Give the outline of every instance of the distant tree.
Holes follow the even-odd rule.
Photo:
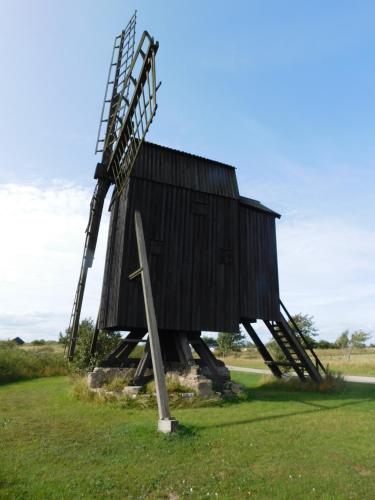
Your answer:
[[[244,340],[243,348],[244,347],[248,349],[250,349],[255,348],[255,344],[249,340]]]
[[[41,346],[46,344],[46,341],[44,339],[40,339],[38,340],[34,340],[30,343],[33,345],[37,346]]]
[[[348,360],[350,360],[352,348],[362,348],[366,347],[366,342],[371,338],[371,334],[362,330],[355,330],[350,336],[349,330],[345,330],[336,340],[335,344],[344,351],[346,351],[346,355]]]
[[[345,349],[349,347],[350,340],[349,337],[349,332],[350,331],[347,330],[343,331],[337,339],[336,338],[335,344],[338,348]]]
[[[91,369],[106,357],[118,344],[120,339],[122,338],[120,332],[111,332],[101,331],[100,330],[97,343],[96,352],[93,356],[90,352],[93,334],[95,330],[95,326],[93,320],[90,318],[86,318],[80,322],[75,353],[74,357],[73,364],[78,370],[84,370]],[[62,343],[66,342],[69,337],[69,329],[66,330],[65,341],[60,342]]]
[[[362,330],[357,330],[351,334],[351,341],[352,347],[357,348],[362,348],[366,347],[366,342],[371,338],[371,334]]]
[[[217,339],[214,338],[209,336],[202,336],[202,340],[208,345],[208,347],[212,348],[216,348],[218,344]]]
[[[217,343],[217,347],[219,352],[224,356],[228,355],[232,351],[239,351],[244,345],[244,336],[242,332],[220,332],[218,336]]]
[[[291,317],[294,322],[302,333],[303,335],[309,342],[314,348],[316,344],[315,336],[316,338],[318,331],[314,322],[313,317],[306,314],[299,313]],[[289,325],[293,328],[293,325],[291,321],[288,321]]]
[[[64,334],[61,332],[59,332],[59,336],[58,343],[65,345],[67,344],[67,335],[68,329],[67,329],[65,334]]]
[[[336,347],[335,343],[332,343],[326,340],[322,339],[321,339],[316,342],[316,347],[322,349],[331,349]]]
[[[232,349],[233,343],[233,334],[232,334],[228,332],[220,332],[217,341],[218,353],[224,356],[228,355]]]

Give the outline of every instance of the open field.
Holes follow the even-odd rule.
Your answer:
[[[65,375],[69,372],[66,360],[61,353],[49,346],[44,346],[20,347],[16,346],[11,342],[0,342],[0,383],[12,382],[18,380],[30,379],[42,377],[61,375]]]
[[[49,342],[42,346],[34,345],[30,343],[26,343],[18,348],[32,352],[41,348],[42,347],[46,347],[51,350],[51,351],[56,353],[63,354],[64,352],[64,345],[60,343],[56,342]]]
[[[252,497],[261,498],[347,498],[374,499],[375,482],[375,387],[358,384],[349,385],[340,393],[308,393],[257,386],[260,377],[235,373],[234,378],[246,384],[249,389],[246,400],[209,408],[181,409],[173,413],[186,426],[178,435],[166,437],[155,432],[156,410],[125,410],[117,406],[86,403],[73,399],[67,377],[44,378],[0,386],[0,498],[171,498],[218,498],[235,499]]]
[[[348,353],[340,349],[314,349],[325,366],[329,365],[329,368],[334,371],[349,375],[354,375],[375,376],[375,348],[364,348],[362,349],[353,349],[350,354],[350,358],[348,360]],[[229,365],[253,368],[267,368],[263,360],[259,355],[255,348],[237,354],[219,358]],[[56,343],[47,346],[51,351],[59,354],[63,354],[64,348],[62,344]],[[27,344],[20,349],[28,350],[34,352],[42,349],[38,346]],[[132,354],[132,357],[139,357],[142,351],[142,347],[138,347],[136,351]]]
[[[375,376],[375,348],[364,348],[362,349],[353,349],[349,360],[346,352],[344,352],[340,349],[316,349],[315,351],[325,366],[328,365],[331,370],[349,375],[354,375]],[[265,368],[264,362],[255,349],[251,349],[234,356],[232,355],[221,359],[228,365],[253,368]]]

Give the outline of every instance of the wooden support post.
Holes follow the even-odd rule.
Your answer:
[[[158,430],[165,433],[170,433],[177,429],[178,422],[170,416],[169,404],[165,378],[164,368],[162,360],[159,337],[151,285],[142,221],[140,212],[135,210],[135,227],[136,233],[143,292],[150,345],[151,354],[156,390],[159,415]]]
[[[186,364],[190,366],[194,366],[195,362],[192,354],[188,340],[187,333],[183,331],[175,333],[175,338],[176,346],[180,360],[180,362]]]

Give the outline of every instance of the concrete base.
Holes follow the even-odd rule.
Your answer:
[[[159,419],[158,424],[158,431],[163,433],[166,434],[174,432],[176,432],[178,428],[178,422],[176,419],[170,418],[172,419]]]

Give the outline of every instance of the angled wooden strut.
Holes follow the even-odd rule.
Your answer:
[[[163,364],[155,310],[152,292],[150,276],[143,230],[142,220],[140,212],[135,210],[135,226],[138,250],[140,268],[129,276],[132,279],[141,274],[146,315],[149,337],[149,342],[152,362],[155,382],[159,416],[158,430],[167,433],[176,430],[178,423],[175,419],[171,418]],[[145,357],[144,362],[147,362]]]
[[[131,362],[129,356],[139,343],[144,342],[142,339],[147,334],[146,330],[140,329],[130,331],[126,338],[122,340],[119,344],[100,364],[100,366],[105,367],[117,367],[130,366]],[[96,343],[94,345],[94,339],[93,339],[91,351],[91,355],[95,353]]]

